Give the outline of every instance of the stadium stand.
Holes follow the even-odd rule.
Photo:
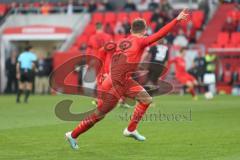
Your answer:
[[[95,24],[100,21],[105,27],[105,31],[113,35],[114,39],[116,41],[129,35],[129,23],[137,17],[144,18],[149,26],[148,34],[154,33],[157,27],[166,24],[177,13],[180,6],[180,2],[166,11],[169,6],[159,7],[160,6],[149,6],[142,10],[138,10],[138,5],[136,4],[136,10],[132,7],[131,11],[123,7],[125,4],[119,5],[122,7],[114,8],[113,3],[106,4],[100,1],[94,4],[86,1],[82,3],[81,1],[76,2],[54,1],[47,2],[42,2],[44,1],[29,3],[0,3],[0,17],[3,18],[9,13],[14,14],[32,15],[41,14],[45,15],[54,14],[75,14],[82,13],[91,15],[91,20],[87,23],[86,27],[79,29],[82,32],[74,32],[74,34],[71,38],[71,43],[68,43],[63,51],[57,52],[53,57],[56,66],[64,62],[58,59],[67,59],[66,57],[70,58],[75,55],[85,53],[90,35],[95,34]],[[171,48],[181,48],[178,46],[174,46],[173,41],[182,31],[188,42],[190,48],[194,48],[203,55],[208,51],[212,52],[216,52],[221,62],[222,70],[223,73],[219,79],[219,83],[220,87],[225,85],[229,86],[229,75],[238,74],[239,63],[239,52],[236,50],[240,48],[240,11],[236,4],[220,4],[213,16],[209,16],[207,12],[202,7],[201,10],[195,0],[191,12],[191,19],[184,23],[179,24],[174,30],[173,33],[166,38]],[[222,52],[218,54],[218,51],[223,49],[235,49],[228,52]],[[116,32],[115,29],[119,25],[123,32]],[[72,13],[68,11],[69,6],[73,6]],[[159,18],[163,18],[163,24],[159,23]],[[231,64],[228,71],[226,68],[227,64]],[[151,7],[156,8],[156,10],[151,10]],[[211,17],[207,22],[206,17]],[[171,5],[179,2],[175,1]],[[203,46],[204,49],[198,49]],[[181,3],[187,3],[185,1]]]

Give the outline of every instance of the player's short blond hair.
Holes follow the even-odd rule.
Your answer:
[[[134,33],[141,33],[145,31],[147,27],[146,21],[144,19],[140,18],[135,18],[137,19],[134,19],[131,25],[131,32]]]

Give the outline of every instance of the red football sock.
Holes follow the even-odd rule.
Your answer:
[[[194,87],[190,88],[189,89],[189,93],[193,96],[191,97],[195,97],[196,93],[195,92]]]
[[[146,104],[140,103],[135,107],[135,109],[129,124],[128,127],[128,131],[132,132],[132,131],[136,130],[138,124],[141,119],[145,113],[149,105],[150,104]]]
[[[72,135],[71,133],[72,138],[76,138],[81,134],[88,130],[89,129],[96,123],[100,120],[102,119],[100,118],[94,113],[90,115],[80,122],[78,126],[73,130]]]

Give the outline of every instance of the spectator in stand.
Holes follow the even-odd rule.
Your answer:
[[[103,3],[98,3],[97,7],[97,11],[100,12],[102,12],[106,10],[106,9]]]
[[[108,11],[113,11],[114,9],[113,5],[110,1],[109,3],[109,0],[103,0],[103,5],[105,6],[105,10]]]
[[[17,57],[17,53],[15,52],[13,52],[10,57],[6,60],[5,66],[7,78],[7,85],[5,91],[5,93],[16,93],[17,91],[18,86],[16,85],[18,85],[16,75],[16,69]]]
[[[165,25],[164,20],[162,17],[160,17],[157,22],[156,25],[154,32],[157,32],[158,31]]]
[[[236,24],[231,17],[227,17],[225,24],[224,24],[222,29],[223,31],[231,33],[236,31]]]
[[[16,9],[16,13],[25,14],[26,14],[24,10],[24,4],[23,3],[19,3]]]
[[[173,33],[171,31],[166,37],[166,39],[169,45],[172,45],[175,37]]]
[[[171,11],[173,9],[169,2],[167,1],[169,0],[161,0],[160,8],[163,13],[169,13],[169,11]]]
[[[156,22],[157,24],[157,22],[160,17],[163,18],[164,23],[168,21],[169,21],[169,15],[163,12],[158,8],[159,9],[154,10],[154,13],[153,13],[151,18],[151,22]]]
[[[186,36],[185,35],[183,30],[181,29],[180,28],[179,33],[175,38],[173,42],[174,45],[182,47],[182,48],[187,47],[189,42]]]
[[[112,27],[110,23],[107,23],[105,26],[104,30],[105,32],[106,33],[113,36],[114,34],[113,28]]]
[[[131,34],[130,33],[131,25],[128,20],[129,19],[125,19],[123,23],[123,26],[125,35]]]
[[[137,10],[142,11],[144,11],[148,9],[150,2],[150,0],[141,0],[138,4],[137,6]]]
[[[159,8],[159,0],[151,0],[150,4],[149,2],[148,10],[157,10],[155,9]]]
[[[73,1],[74,0],[69,0],[68,2],[67,9],[67,13],[68,15],[72,15],[74,10]]]
[[[87,6],[86,5],[83,0],[78,0],[75,6],[75,10],[74,11],[78,13],[81,12],[87,12],[88,10]]]
[[[49,14],[52,7],[51,8],[51,4],[50,6],[47,2],[43,2],[43,5],[41,6],[41,10],[40,8],[42,14],[44,15],[48,15]]]
[[[136,11],[136,7],[135,3],[131,0],[127,0],[126,4],[124,6],[124,10],[127,11]]]
[[[186,35],[188,38],[190,42],[191,43],[195,43],[196,42],[196,38],[195,34],[196,36],[196,31],[193,25],[193,22],[190,20],[187,24],[186,31]]]
[[[114,31],[115,34],[124,34],[125,32],[125,30],[121,22],[119,21],[118,21],[115,26]]]
[[[216,92],[216,72],[218,60],[216,55],[213,53],[206,53],[205,57],[206,65],[206,72],[204,76],[204,84],[207,85],[207,91],[211,92],[213,94],[217,93]]]
[[[199,5],[199,9],[204,11],[205,15],[204,13],[205,18],[204,19],[204,23],[206,23],[207,22],[210,9],[209,5],[209,1],[208,1],[202,0],[204,1],[201,1]]]
[[[153,14],[152,15],[150,20],[152,21],[150,22],[157,22],[160,17],[160,9],[155,9]]]
[[[91,12],[89,13],[94,12],[97,10],[97,5],[95,1],[96,0],[91,0],[88,7],[88,12]]]
[[[206,72],[206,63],[205,58],[200,55],[202,54],[197,54],[199,55],[195,58],[194,59],[193,63],[193,67],[195,70],[195,74],[194,74],[196,78],[198,81],[199,82],[203,83],[203,79],[204,75]]]
[[[33,3],[31,3],[26,6],[25,7],[26,10],[28,10],[27,13],[37,14],[38,12],[37,7],[36,9]]]
[[[17,10],[18,7],[16,2],[12,2],[10,5],[11,10],[12,8],[12,13],[16,14],[17,12],[18,14],[18,8]]]
[[[152,27],[148,27],[147,29],[147,33],[145,34],[149,35],[153,34],[153,32]]]

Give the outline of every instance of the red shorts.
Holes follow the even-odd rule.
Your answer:
[[[115,107],[121,97],[126,97],[134,99],[141,91],[145,91],[145,89],[139,84],[134,80],[130,78],[128,78],[128,79],[121,81],[125,83],[112,82],[112,80],[110,76],[108,76],[103,82],[101,85],[101,92],[105,92],[109,94],[107,95],[103,95],[105,94],[100,93],[98,99],[99,102],[98,109],[103,110],[104,110],[105,113]],[[104,109],[102,109],[103,103],[106,103],[109,102],[108,104],[104,105],[105,106]]]
[[[176,75],[177,80],[182,84],[186,84],[188,82],[193,82],[197,80],[193,77],[193,76],[188,73],[184,72],[186,73],[183,73]]]
[[[138,93],[145,90],[140,84],[131,78],[126,79],[128,80],[124,80],[123,79],[124,83],[118,85],[118,84],[113,83],[111,77],[109,76],[108,75],[102,83],[101,86],[101,90],[108,92],[110,89],[114,89],[116,93],[115,94],[117,97],[122,96],[130,98],[135,98]]]

